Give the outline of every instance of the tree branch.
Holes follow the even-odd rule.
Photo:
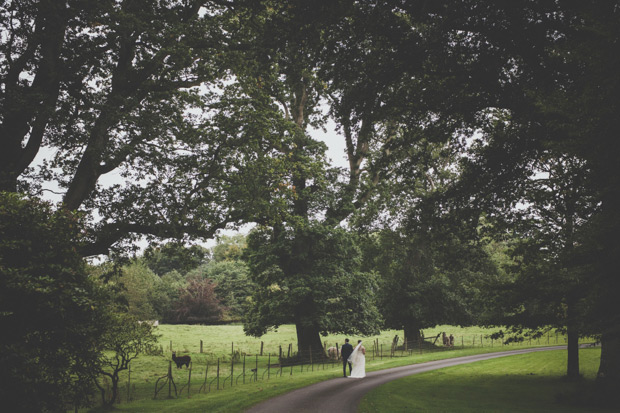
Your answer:
[[[99,255],[107,255],[111,246],[117,242],[131,234],[151,235],[163,238],[176,238],[185,235],[190,235],[195,237],[204,239],[213,238],[218,230],[224,229],[227,224],[232,221],[232,218],[214,225],[207,229],[200,229],[195,226],[185,226],[166,223],[154,224],[122,223],[117,222],[104,224],[97,232],[96,239],[91,243],[84,244],[80,249],[81,255],[85,257]]]

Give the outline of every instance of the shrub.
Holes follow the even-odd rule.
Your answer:
[[[102,310],[103,294],[87,277],[83,260],[77,251],[80,223],[76,216],[66,211],[53,211],[50,205],[37,200],[32,200],[18,194],[0,192],[0,330],[2,334],[0,345],[0,397],[4,406],[13,406],[13,411],[54,411],[66,409],[71,404],[86,405],[92,390],[92,379],[99,355],[97,344],[103,332],[106,319]]]
[[[192,324],[193,323],[205,323],[220,321],[224,309],[221,305],[215,293],[215,286],[210,279],[190,279],[186,287],[181,289],[179,297],[174,306],[175,322]]]

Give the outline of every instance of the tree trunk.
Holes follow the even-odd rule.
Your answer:
[[[109,401],[108,399],[108,405],[110,406],[116,403],[117,402],[118,392],[118,386],[119,378],[117,374],[116,374],[112,377],[111,396]]]
[[[567,375],[570,380],[578,380],[580,375],[579,368],[579,344],[578,342],[579,336],[575,329],[569,326],[567,331],[568,341],[568,350],[567,371]]]
[[[620,388],[620,331],[609,331],[602,334],[601,343],[602,347],[601,352],[600,366],[597,375],[597,383],[600,383],[604,388],[616,391]]]
[[[67,210],[77,210],[93,191],[101,174],[100,166],[102,155],[106,149],[110,139],[107,129],[114,123],[114,119],[110,109],[102,112],[96,122],[93,131],[91,131],[88,144],[83,153],[80,161],[62,202]]]
[[[578,344],[579,334],[576,326],[575,313],[575,306],[572,302],[568,302],[568,309],[567,331],[568,343],[567,375],[570,380],[575,380],[579,379],[579,342]]]
[[[416,323],[409,323],[404,326],[404,340],[406,340],[408,347],[417,346],[421,344],[423,339],[421,333],[419,325]]]
[[[598,261],[600,275],[598,280],[599,294],[597,302],[598,317],[602,326],[602,333],[601,342],[602,348],[599,369],[597,375],[597,383],[606,394],[613,398],[619,398],[618,393],[620,386],[620,307],[618,303],[618,293],[620,289],[620,238],[617,233],[620,229],[620,174],[617,154],[620,149],[620,145],[613,134],[615,140],[606,153],[611,159],[606,159],[608,168],[602,171],[608,173],[600,175],[607,179],[602,206],[603,215],[601,220],[604,224],[600,232],[601,244],[604,249],[602,257]]]
[[[19,56],[13,56],[3,79],[3,101],[0,107],[1,114],[0,129],[0,191],[16,192],[18,188],[18,178],[34,160],[40,148],[49,119],[54,113],[59,91],[60,79],[63,75],[62,62],[62,52],[69,13],[65,2],[47,0],[37,2],[34,32],[29,35],[26,47]],[[21,74],[30,70],[32,81],[29,87],[24,84]]]
[[[310,352],[312,352],[312,358],[313,360],[324,356],[323,347],[321,341],[320,334],[317,328],[313,326],[303,326],[298,323],[296,326],[298,345],[298,355],[303,360],[310,360]]]

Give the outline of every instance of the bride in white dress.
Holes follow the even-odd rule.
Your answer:
[[[349,378],[363,378],[366,376],[365,371],[365,349],[362,345],[362,341],[359,339],[358,343],[353,352],[349,357],[348,360],[352,365],[352,370]]]

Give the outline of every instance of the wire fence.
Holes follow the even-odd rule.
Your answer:
[[[147,398],[157,399],[178,398],[224,390],[237,386],[318,371],[341,369],[343,364],[340,355],[340,344],[324,342],[322,351],[292,351],[297,347],[290,343],[267,349],[263,342],[252,352],[248,349],[237,348],[231,343],[230,352],[226,355],[205,352],[201,340],[198,353],[190,353],[191,361],[188,365],[178,368],[170,358],[174,349],[172,340],[166,350],[162,348],[159,355],[147,363],[132,364],[129,370],[123,373],[116,403],[124,403]],[[412,342],[402,341],[397,336],[390,342],[376,339],[369,343],[365,340],[367,365],[390,358],[401,357],[408,357],[431,352],[488,347],[506,347],[566,344],[566,336],[549,333],[543,336],[516,340],[509,343],[485,334],[472,335],[450,336],[441,334]]]

